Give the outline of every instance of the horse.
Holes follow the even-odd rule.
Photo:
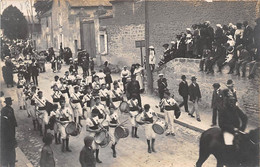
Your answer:
[[[235,136],[233,141],[234,145],[225,145],[222,130],[219,128],[211,128],[202,133],[200,140],[199,158],[196,163],[196,167],[201,167],[203,163],[207,160],[210,155],[213,154],[217,160],[217,167],[223,167],[224,164],[227,167],[255,167],[259,165],[259,132],[260,128],[259,127],[253,130],[248,133],[246,133],[239,131]]]

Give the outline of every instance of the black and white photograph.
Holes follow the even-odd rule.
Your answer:
[[[0,167],[7,167],[259,167],[260,111],[259,101],[260,75],[260,0],[0,0],[0,114]]]

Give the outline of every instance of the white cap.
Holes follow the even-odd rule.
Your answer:
[[[157,76],[162,76],[165,75],[161,73]]]
[[[176,44],[176,42],[175,41],[171,41],[171,44]]]
[[[149,49],[154,49],[154,47],[153,46],[149,46]]]
[[[233,39],[232,35],[230,35],[226,36],[230,39]]]
[[[191,28],[186,28],[187,31],[191,31]]]
[[[216,27],[222,28],[221,24],[216,24]]]

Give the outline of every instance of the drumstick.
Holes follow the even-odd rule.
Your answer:
[[[128,120],[127,118],[126,120],[119,124],[118,126],[119,126],[127,122]]]

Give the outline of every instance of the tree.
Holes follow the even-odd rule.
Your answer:
[[[23,14],[17,7],[10,5],[3,11],[1,20],[2,28],[4,31],[4,35],[8,38],[12,40],[15,39],[26,39],[28,36],[28,24],[26,19]]]
[[[40,16],[52,8],[52,5],[53,1],[51,0],[36,0],[34,4],[34,7],[37,14],[36,16],[39,20],[40,18]]]

